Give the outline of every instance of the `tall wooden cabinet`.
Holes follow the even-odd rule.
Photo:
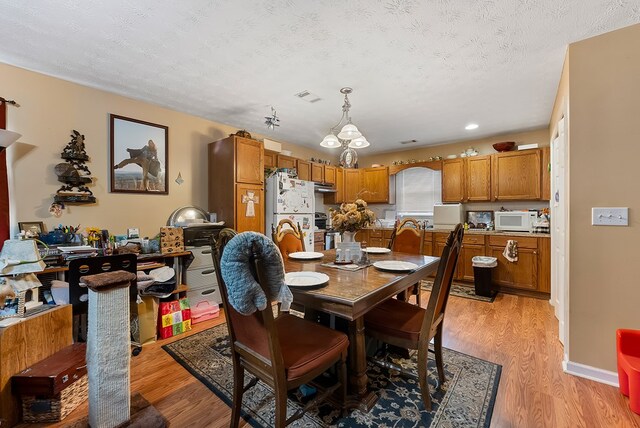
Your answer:
[[[361,190],[360,169],[344,169],[344,202],[352,202],[356,200],[360,195]]]
[[[263,143],[256,140],[233,136],[208,144],[208,212],[216,213],[218,221],[224,221],[227,226],[233,228],[239,232],[248,231],[255,231],[264,233],[264,156]]]
[[[381,167],[363,168],[360,176],[362,191],[362,199],[369,203],[385,203],[389,202],[389,172],[388,167],[385,166]]]

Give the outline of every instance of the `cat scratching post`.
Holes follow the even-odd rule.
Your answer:
[[[117,271],[81,277],[80,281],[86,284],[89,289],[87,348],[87,364],[89,391],[89,425],[93,428],[109,428],[118,426],[130,420],[130,336],[129,313],[129,285],[137,276],[131,272]]]

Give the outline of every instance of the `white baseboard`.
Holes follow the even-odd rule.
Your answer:
[[[619,386],[618,376],[617,372],[614,372],[570,361],[565,360],[562,364],[564,372],[573,375],[596,381],[602,383],[616,387]]]

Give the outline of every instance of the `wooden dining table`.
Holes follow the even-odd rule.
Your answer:
[[[410,272],[392,272],[379,270],[372,265],[356,271],[350,271],[322,265],[335,261],[335,250],[326,250],[322,259],[310,260],[294,260],[289,258],[285,260],[285,272],[308,271],[320,272],[330,276],[327,285],[314,288],[290,287],[294,297],[294,302],[305,307],[305,312],[317,311],[331,314],[348,321],[349,351],[349,384],[350,398],[348,403],[350,407],[359,407],[367,411],[374,405],[377,398],[367,387],[368,382],[365,340],[364,315],[378,304],[406,290],[436,271],[440,258],[435,257],[393,252],[382,254],[369,254],[370,263],[385,260],[395,260],[415,263],[418,267]]]

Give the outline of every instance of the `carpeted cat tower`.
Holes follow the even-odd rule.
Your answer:
[[[86,357],[88,377],[89,413],[88,423],[93,428],[110,428],[123,425],[130,420],[130,355],[129,292],[130,283],[137,277],[134,273],[123,271],[115,271],[86,276],[79,279],[89,288],[88,313],[87,351]]]

